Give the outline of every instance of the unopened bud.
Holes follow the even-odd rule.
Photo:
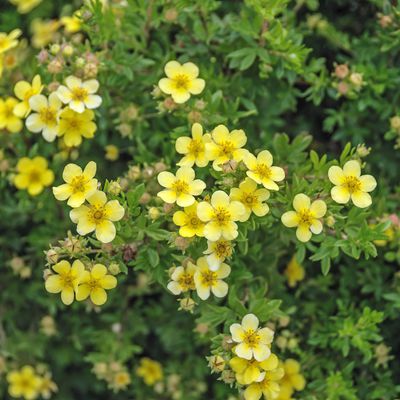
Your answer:
[[[120,267],[118,263],[113,262],[109,265],[108,270],[112,275],[117,275],[121,272]]]
[[[222,372],[225,368],[226,361],[225,363],[225,361],[221,356],[217,355],[213,355],[205,358],[208,360],[208,365],[213,373],[218,373]]]
[[[183,310],[191,312],[194,308],[196,303],[195,302],[192,298],[182,298],[184,299],[180,299],[180,306],[179,310]]]
[[[155,207],[151,207],[148,212],[148,214],[151,220],[155,220],[159,218],[160,214],[160,213],[159,209]]]

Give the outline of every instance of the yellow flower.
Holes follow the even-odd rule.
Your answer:
[[[45,375],[41,377],[41,383],[39,388],[39,392],[42,398],[47,399],[51,398],[52,394],[58,391],[58,388],[55,382],[53,381],[50,373],[46,373]]]
[[[370,175],[361,175],[360,162],[352,160],[345,163],[343,169],[337,166],[330,167],[328,173],[329,179],[335,186],[332,188],[331,193],[332,199],[336,202],[342,204],[348,203],[350,198],[356,207],[363,208],[368,207],[372,202],[371,196],[367,193],[374,190],[377,184],[375,178]]]
[[[123,390],[131,383],[131,378],[128,372],[126,371],[118,371],[113,375],[111,384],[110,384],[112,389],[116,391]]]
[[[91,161],[85,167],[84,172],[78,165],[70,163],[71,164],[66,165],[63,171],[63,178],[66,183],[56,187],[53,187],[53,193],[57,200],[62,201],[68,199],[67,204],[73,208],[81,206],[84,202],[87,199],[96,192],[98,183],[97,179],[94,179],[97,167],[95,162]]]
[[[279,186],[275,183],[282,181],[285,177],[285,173],[283,169],[279,167],[273,166],[273,158],[271,154],[268,150],[265,150],[260,152],[257,156],[257,158],[252,154],[248,152],[244,157],[243,161],[248,169],[247,175],[257,183],[263,185],[266,189],[273,190],[279,190]]]
[[[245,208],[245,212],[242,217],[240,221],[244,221],[248,220],[252,212],[259,217],[261,217],[267,214],[269,210],[269,206],[262,202],[269,198],[270,194],[268,190],[264,189],[257,189],[257,185],[251,178],[247,178],[242,182],[240,183],[239,188],[232,188],[230,193],[230,197],[232,200],[239,201],[243,204]]]
[[[253,314],[248,314],[243,317],[241,324],[235,323],[230,326],[230,331],[234,342],[239,343],[234,349],[236,355],[247,360],[251,360],[253,357],[260,362],[265,360],[271,355],[270,344],[272,343],[274,332],[267,327],[259,329],[259,319]]]
[[[55,93],[51,93],[48,99],[42,94],[32,96],[29,101],[30,108],[34,111],[26,120],[26,127],[32,132],[36,133],[41,132],[44,139],[49,142],[53,142],[57,136],[58,130],[59,115],[61,107],[61,103],[58,97]]]
[[[136,374],[140,377],[142,377],[146,385],[151,386],[157,382],[163,380],[163,372],[162,367],[160,363],[149,358],[144,357],[140,361],[140,366],[136,370]]]
[[[20,29],[15,29],[8,34],[4,32],[0,32],[0,54],[2,54],[11,49],[16,47],[18,44],[18,37],[21,36],[22,32]]]
[[[61,293],[61,298],[62,302],[66,305],[70,305],[74,300],[75,294],[77,290],[79,282],[83,275],[85,268],[82,262],[78,260],[75,260],[72,265],[67,261],[63,260],[54,265],[52,268],[57,274],[49,276],[46,280],[45,285],[46,290],[51,293]]]
[[[48,20],[34,19],[31,24],[31,29],[33,34],[32,37],[32,43],[33,47],[37,48],[41,48],[46,46],[50,43],[54,41],[56,32],[60,26],[60,22],[56,20]]]
[[[63,85],[59,86],[56,92],[59,98],[64,104],[68,104],[71,110],[75,111],[78,113],[83,113],[85,109],[93,109],[98,108],[102,102],[101,96],[95,94],[99,87],[99,83],[96,79],[92,79],[82,82],[82,80],[74,76],[70,76],[65,79],[66,86]]]
[[[118,160],[119,156],[119,150],[117,146],[113,145],[108,145],[104,147],[106,152],[105,157],[107,160],[114,161]]]
[[[82,22],[80,18],[80,12],[78,11],[71,16],[65,16],[61,18],[61,22],[64,27],[65,31],[68,33],[75,33],[81,30],[81,26]]]
[[[177,170],[175,177],[171,172],[163,171],[159,174],[157,178],[160,185],[167,189],[156,194],[165,202],[171,204],[176,202],[181,207],[187,207],[194,204],[195,200],[194,196],[200,195],[206,187],[205,183],[199,179],[195,179],[195,173],[193,169],[189,167],[182,167]]]
[[[73,222],[77,224],[77,232],[81,235],[85,235],[91,232],[95,231],[96,238],[103,243],[110,243],[115,237],[116,233],[116,229],[113,222],[118,221],[124,216],[125,211],[118,201],[116,200],[107,201],[107,198],[104,192],[97,191],[88,198],[87,197],[88,205],[83,205],[70,211],[70,217]]]
[[[167,288],[175,295],[179,295],[182,293],[195,289],[194,276],[195,270],[196,272],[196,267],[192,263],[188,263],[185,267],[180,266],[175,268],[172,273],[171,277],[171,281],[168,283]]]
[[[212,194],[211,203],[209,203],[204,201],[199,203],[197,210],[199,219],[206,223],[204,230],[204,235],[208,240],[215,241],[219,240],[221,238],[228,240],[233,240],[238,236],[237,225],[235,221],[241,220],[245,210],[243,204],[237,201],[232,201],[226,193],[219,190]]]
[[[107,300],[107,295],[106,290],[109,290],[115,288],[117,284],[117,279],[113,276],[107,273],[107,269],[104,265],[100,264],[95,264],[89,273],[89,271],[84,271],[81,278],[79,285],[76,292],[76,300],[81,301],[86,299],[90,296],[91,301],[96,305],[99,306],[103,305]]]
[[[180,104],[185,102],[190,99],[191,94],[200,94],[203,90],[205,86],[205,80],[198,78],[199,70],[195,64],[188,62],[182,65],[176,61],[171,61],[166,64],[164,70],[167,78],[162,78],[158,84],[159,88],[165,93],[171,95],[174,102]]]
[[[45,158],[38,156],[31,159],[24,157],[19,160],[17,164],[17,170],[18,172],[14,179],[15,186],[19,189],[27,189],[28,193],[33,196],[37,195],[43,191],[44,187],[51,185],[54,180],[54,173],[48,168],[48,164]]]
[[[196,200],[195,203],[188,207],[184,207],[184,211],[178,211],[174,213],[173,217],[173,221],[176,225],[180,227],[179,234],[183,237],[191,237],[195,236],[204,237],[204,222],[199,219],[197,213],[197,209],[198,203]]]
[[[216,241],[207,240],[207,248],[204,252],[204,254],[207,254],[206,258],[211,271],[216,271],[220,267],[221,263],[225,261],[225,259],[231,257],[233,251],[233,247],[232,242],[224,239],[220,239]]]
[[[283,368],[277,368],[271,371],[267,371],[262,381],[254,383],[247,387],[244,393],[245,400],[258,400],[264,395],[265,400],[276,399],[279,394],[280,390],[279,380],[281,379],[284,373]]]
[[[21,131],[23,127],[23,124],[20,118],[14,114],[14,110],[18,102],[15,98],[9,97],[6,100],[0,99],[0,129],[6,129],[12,133],[16,133]]]
[[[306,383],[304,377],[300,372],[300,364],[296,360],[292,359],[287,359],[282,365],[284,371],[284,375],[279,384],[281,386],[281,390],[277,399],[278,400],[291,400],[294,391],[300,391],[304,389]]]
[[[195,164],[199,167],[204,167],[208,164],[209,160],[206,155],[206,143],[208,143],[212,140],[210,134],[203,134],[203,130],[202,126],[198,123],[194,123],[192,127],[192,138],[188,137],[179,137],[176,141],[175,147],[177,152],[184,155],[184,156],[177,165],[182,166],[186,166],[191,167]]]
[[[293,204],[295,211],[289,211],[284,213],[281,218],[283,224],[288,227],[297,227],[296,234],[297,238],[302,242],[306,242],[311,239],[312,233],[317,234],[321,233],[323,228],[320,218],[324,216],[327,210],[325,202],[321,200],[317,200],[311,203],[309,197],[304,194],[298,194],[294,197]]]
[[[236,379],[238,383],[244,385],[248,385],[254,382],[258,382],[262,381],[265,375],[266,371],[270,371],[274,370],[278,368],[279,362],[278,358],[275,354],[271,354],[265,361],[259,362],[253,359],[252,360],[248,360],[238,357],[233,357],[229,363],[232,369],[236,374]]]
[[[303,280],[305,276],[305,272],[303,267],[298,263],[295,256],[293,256],[287,266],[284,272],[285,276],[286,276],[288,281],[288,285],[291,287],[296,287],[297,283]]]
[[[95,132],[97,128],[95,123],[93,122],[94,114],[93,110],[86,110],[82,113],[78,113],[69,108],[66,108],[61,112],[60,117],[58,135],[62,136],[65,143],[67,147],[79,146],[82,141],[82,137],[89,138],[93,138]]]
[[[216,126],[211,133],[213,141],[206,144],[206,153],[208,158],[213,161],[213,168],[217,171],[222,171],[220,165],[224,164],[231,160],[238,162],[242,160],[245,155],[248,151],[241,148],[246,144],[247,140],[246,133],[242,130],[234,130],[230,132],[226,126],[222,125]]]
[[[34,368],[28,365],[24,365],[20,370],[15,370],[10,372],[7,376],[7,380],[9,385],[8,390],[11,397],[18,398],[22,397],[27,400],[32,400],[38,397],[39,393],[39,389],[41,384],[41,379],[35,372]]]
[[[42,0],[9,0],[13,5],[17,6],[17,11],[22,14],[24,14],[28,13],[34,8],[42,2]]]
[[[25,81],[21,81],[17,82],[14,88],[14,92],[16,97],[21,101],[16,106],[14,110],[15,115],[21,118],[26,117],[30,112],[31,108],[29,102],[32,96],[36,95],[41,93],[43,89],[43,85],[42,84],[40,75],[35,75],[31,83]]]
[[[228,284],[222,280],[230,275],[231,269],[228,264],[222,263],[217,271],[212,271],[209,267],[207,261],[205,257],[201,257],[197,260],[196,265],[197,267],[194,276],[194,280],[198,296],[203,300],[209,299],[211,293],[215,296],[219,298],[225,297],[228,291]]]

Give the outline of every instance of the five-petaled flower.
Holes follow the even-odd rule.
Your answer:
[[[204,229],[205,223],[198,218],[197,211],[198,202],[196,200],[191,206],[185,207],[183,211],[180,210],[175,212],[173,216],[173,221],[176,225],[180,227],[179,234],[183,237],[191,237],[195,236],[204,237]]]
[[[213,168],[217,171],[221,171],[221,165],[226,163],[231,160],[238,162],[241,161],[248,152],[247,150],[242,148],[246,143],[247,141],[246,133],[242,130],[234,130],[230,132],[227,127],[221,124],[214,128],[211,134],[213,141],[206,143],[206,153],[208,158],[213,161]]]
[[[85,268],[82,262],[78,260],[75,260],[72,265],[66,260],[62,260],[53,266],[52,269],[57,273],[46,278],[45,286],[46,290],[51,293],[61,293],[61,299],[64,304],[69,305],[73,302],[78,286],[83,275]]]
[[[12,133],[16,133],[21,131],[23,127],[23,124],[20,117],[19,117],[14,114],[14,110],[18,103],[16,99],[12,97],[9,97],[4,100],[0,98],[0,130],[5,129]]]
[[[360,163],[354,159],[345,163],[343,169],[337,166],[330,167],[328,173],[329,179],[335,186],[332,188],[331,193],[332,199],[336,202],[342,204],[348,203],[350,198],[356,207],[364,208],[370,206],[372,202],[371,196],[367,193],[374,190],[377,184],[375,178],[371,175],[361,175],[361,170]]]
[[[305,388],[306,382],[304,376],[301,374],[299,362],[293,359],[286,359],[281,365],[284,371],[284,376],[279,382],[280,387],[280,391],[277,400],[288,400],[292,399],[293,393],[296,391],[300,391]]]
[[[230,275],[231,269],[228,264],[222,263],[217,271],[213,271],[210,269],[206,259],[206,257],[200,257],[196,263],[196,270],[194,276],[194,280],[198,296],[203,300],[209,299],[210,293],[219,298],[225,297],[228,291],[228,284],[222,280]]]
[[[192,137],[183,136],[177,139],[175,144],[176,150],[179,154],[183,154],[185,156],[176,164],[179,166],[186,166],[191,167],[195,164],[199,167],[204,167],[208,164],[209,160],[206,153],[206,143],[209,143],[211,141],[211,137],[209,133],[203,134],[203,130],[202,126],[198,123],[194,123],[192,127]]]
[[[35,196],[42,192],[45,187],[51,185],[54,180],[54,173],[48,167],[47,159],[38,156],[31,159],[24,157],[19,160],[17,164],[17,174],[14,178],[14,184],[19,189],[26,189],[31,196]]]
[[[242,182],[240,183],[239,188],[232,188],[230,193],[230,197],[232,200],[239,201],[243,204],[245,208],[245,212],[242,217],[240,221],[244,221],[248,220],[252,212],[257,216],[261,217],[267,214],[269,210],[269,206],[265,203],[262,203],[270,197],[270,192],[266,189],[262,188],[257,190],[257,185],[251,178],[247,178]]]
[[[298,194],[294,197],[293,204],[294,211],[289,211],[284,213],[281,218],[283,224],[288,227],[297,227],[296,234],[297,238],[302,242],[306,242],[311,239],[312,233],[317,234],[321,233],[323,228],[322,223],[320,220],[325,214],[327,209],[325,202],[322,200],[317,200],[311,203],[310,198],[304,194]]]
[[[253,154],[247,152],[243,160],[248,170],[247,172],[247,176],[254,180],[256,183],[261,184],[267,189],[272,190],[279,190],[279,186],[275,183],[282,181],[285,177],[285,173],[283,169],[279,167],[273,166],[273,157],[268,150],[264,150],[259,153],[256,158]]]
[[[228,240],[233,240],[238,236],[237,225],[235,221],[239,221],[242,219],[245,212],[245,208],[241,202],[237,201],[232,201],[226,193],[220,190],[214,192],[209,203],[205,201],[199,203],[197,210],[198,216],[206,224],[204,228],[204,236],[209,240],[215,241],[221,238]]]
[[[96,192],[98,183],[97,179],[94,179],[97,167],[95,161],[90,161],[82,172],[82,168],[75,164],[69,163],[71,164],[66,165],[63,171],[63,178],[66,183],[56,187],[53,187],[53,193],[56,199],[62,201],[68,199],[67,204],[73,208],[81,206],[84,202],[87,199]]]
[[[195,179],[195,171],[190,167],[182,167],[177,170],[176,175],[174,175],[170,172],[166,171],[162,171],[157,178],[160,185],[166,188],[157,194],[165,202],[171,204],[176,202],[179,207],[187,207],[194,204],[195,200],[194,196],[200,195],[206,187],[205,183],[199,179]]]
[[[51,93],[48,98],[40,94],[32,96],[29,100],[29,104],[32,111],[34,111],[26,120],[26,127],[32,132],[36,133],[41,132],[44,139],[49,142],[53,142],[57,136],[58,132],[58,127],[59,115],[62,104],[58,97],[55,93]]]
[[[233,245],[231,241],[223,239],[218,239],[220,240],[214,241],[207,240],[207,249],[202,254],[206,254],[206,258],[211,271],[216,271],[220,267],[221,263],[225,261],[225,259],[231,257],[233,250]]]
[[[235,323],[230,326],[230,331],[234,342],[238,343],[234,350],[237,356],[245,359],[250,360],[254,357],[258,361],[264,361],[271,355],[270,346],[273,339],[274,333],[269,327],[259,328],[259,319],[253,314],[248,314],[243,317],[241,324]]]
[[[205,80],[198,78],[199,72],[198,66],[190,62],[185,63],[182,65],[176,61],[170,61],[165,66],[164,70],[167,78],[161,78],[157,86],[165,93],[171,95],[174,102],[180,104],[186,102],[192,94],[196,95],[201,93],[205,86]]]
[[[32,400],[38,397],[40,389],[41,383],[41,377],[37,375],[33,367],[29,365],[25,365],[19,370],[13,370],[7,374],[7,379],[9,386],[8,391],[11,397],[16,398],[20,398],[22,397],[27,400]]]
[[[87,299],[89,296],[94,305],[100,306],[104,304],[107,300],[107,295],[106,290],[109,290],[115,288],[117,284],[117,279],[113,276],[107,273],[107,268],[102,264],[95,264],[90,271],[84,271],[81,277],[79,285],[76,292],[76,300],[81,301]]]
[[[118,221],[124,216],[124,209],[117,200],[108,201],[105,193],[101,191],[97,191],[87,198],[88,204],[75,208],[70,211],[70,217],[73,222],[77,224],[77,232],[81,235],[85,235],[91,232],[95,231],[96,238],[103,243],[110,243],[115,237],[116,233],[116,229],[113,222]]]
[[[140,361],[140,365],[136,370],[136,374],[140,377],[142,377],[146,385],[153,386],[157,382],[163,379],[163,372],[161,364],[158,362],[149,358],[144,357]]]
[[[43,85],[42,84],[40,75],[35,75],[31,83],[25,81],[21,81],[17,82],[14,88],[14,92],[17,98],[21,101],[15,106],[14,110],[14,114],[19,117],[25,117],[31,112],[30,100],[33,96],[41,93],[43,89]]]
[[[171,275],[171,280],[168,284],[167,287],[174,295],[178,295],[185,292],[195,289],[194,274],[196,270],[196,266],[190,262],[184,267],[182,266],[175,267]]]
[[[59,98],[64,104],[68,104],[70,108],[78,113],[83,113],[85,109],[93,109],[98,108],[101,104],[102,100],[99,95],[95,94],[99,87],[99,81],[92,79],[82,82],[82,80],[74,76],[70,76],[65,79],[66,86],[62,85],[57,89],[57,94]]]
[[[249,385],[244,392],[244,396],[245,400],[258,400],[264,395],[264,400],[276,399],[279,394],[280,390],[280,386],[279,381],[283,377],[284,373],[283,368],[279,367],[278,368],[265,372],[264,378],[259,382],[255,382]]]

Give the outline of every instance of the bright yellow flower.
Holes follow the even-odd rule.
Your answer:
[[[101,96],[95,94],[99,87],[99,82],[95,79],[91,79],[83,82],[81,79],[74,76],[70,76],[65,79],[66,86],[63,85],[59,86],[56,92],[59,98],[64,104],[68,104],[71,110],[75,111],[78,113],[83,113],[87,109],[93,109],[98,108],[102,102]]]
[[[375,178],[371,175],[361,175],[361,171],[360,162],[352,160],[345,163],[343,169],[337,166],[330,167],[328,173],[329,179],[335,186],[332,188],[331,193],[332,199],[336,202],[342,204],[348,203],[350,198],[356,207],[363,208],[368,207],[372,202],[371,196],[367,193],[374,190],[377,184]]]
[[[251,178],[247,178],[242,182],[240,183],[239,188],[232,188],[230,193],[230,197],[232,200],[239,201],[243,204],[245,208],[245,212],[242,217],[241,221],[245,221],[248,220],[252,212],[259,217],[261,217],[267,214],[269,210],[269,206],[263,202],[269,198],[270,194],[267,189],[257,189],[257,185]]]
[[[33,112],[26,120],[26,127],[32,132],[36,133],[41,132],[44,139],[49,142],[53,142],[57,136],[59,116],[61,107],[61,102],[55,93],[51,93],[48,98],[41,94],[32,96],[29,101],[30,108]]]
[[[75,33],[81,30],[82,21],[80,17],[80,12],[78,11],[71,16],[65,16],[61,18],[61,22],[64,27],[64,28],[67,33]]]
[[[21,36],[22,32],[20,29],[15,29],[8,34],[4,32],[0,32],[0,54],[2,54],[11,49],[16,47],[18,44],[18,37]]]
[[[209,299],[211,293],[215,296],[219,298],[226,297],[228,290],[228,284],[222,280],[230,275],[231,269],[228,264],[222,263],[217,271],[213,271],[210,269],[206,259],[206,257],[200,257],[196,263],[196,271],[194,275],[194,280],[198,296],[203,300]]]
[[[118,160],[119,156],[119,150],[117,146],[113,145],[107,145],[105,146],[105,150],[106,152],[105,157],[107,160],[114,161]]]
[[[195,200],[194,196],[200,195],[206,187],[205,183],[199,179],[195,179],[195,171],[189,167],[182,167],[177,170],[175,177],[171,172],[164,171],[159,174],[157,178],[160,185],[167,189],[156,194],[165,202],[171,204],[176,202],[179,207],[187,207],[194,204]]]
[[[320,220],[325,214],[327,210],[325,202],[321,200],[317,200],[311,203],[309,197],[304,194],[298,194],[294,197],[293,206],[295,211],[289,211],[284,213],[281,218],[283,224],[288,227],[297,227],[296,234],[299,241],[306,242],[311,239],[312,233],[317,234],[321,233],[323,228],[322,223]]]
[[[34,8],[42,2],[42,0],[9,0],[13,5],[17,6],[17,11],[22,14],[24,14],[28,13]]]
[[[188,291],[195,289],[194,276],[195,270],[196,272],[196,267],[192,263],[188,263],[185,267],[179,266],[174,269],[171,276],[171,280],[166,287],[175,295],[179,295]]]
[[[61,112],[60,117],[58,135],[63,137],[64,141],[67,147],[79,146],[82,141],[82,137],[89,138],[93,138],[95,132],[97,128],[95,123],[93,122],[94,116],[94,112],[91,110],[86,110],[82,113],[78,113],[69,108],[66,108]]]
[[[7,376],[7,380],[9,385],[8,391],[11,397],[16,398],[20,398],[22,397],[26,400],[32,400],[38,398],[41,382],[41,378],[36,374],[34,369],[32,366],[26,365],[19,370],[15,370],[10,372]]]
[[[284,373],[283,368],[277,368],[271,371],[267,371],[262,381],[254,383],[247,387],[244,393],[245,400],[258,400],[264,395],[265,400],[276,399],[279,394],[280,390],[279,380],[281,379]]]
[[[252,360],[248,360],[238,357],[233,357],[229,363],[232,369],[236,374],[236,379],[238,383],[244,385],[248,385],[254,382],[258,382],[262,381],[265,375],[266,371],[270,371],[274,370],[278,368],[279,362],[278,358],[275,354],[271,354],[265,361],[259,362],[253,359]]]
[[[99,306],[103,305],[107,300],[107,295],[106,290],[109,290],[115,288],[117,284],[117,279],[113,276],[107,273],[107,269],[104,265],[100,264],[95,264],[89,273],[89,271],[84,271],[81,278],[79,285],[76,292],[76,300],[81,301],[86,299],[90,296],[91,301],[96,305]]]
[[[97,191],[88,198],[87,197],[88,205],[83,205],[70,211],[70,217],[73,222],[77,224],[77,232],[81,235],[85,235],[91,232],[95,231],[96,238],[103,243],[110,243],[115,237],[116,233],[116,229],[113,222],[118,221],[124,216],[125,211],[118,201],[116,200],[107,201],[107,198],[104,192]]]
[[[230,331],[234,342],[239,343],[234,349],[236,355],[247,360],[251,360],[253,357],[260,362],[265,360],[271,355],[270,344],[272,343],[274,332],[267,327],[259,329],[259,319],[253,314],[248,314],[242,318],[242,324],[235,323],[230,326]]]
[[[18,103],[16,99],[9,96],[6,100],[0,99],[0,130],[5,129],[12,133],[16,133],[21,131],[23,127],[23,124],[20,118],[14,114],[14,110]]]
[[[203,130],[202,126],[198,123],[194,123],[192,127],[192,137],[179,137],[176,141],[175,147],[177,152],[184,155],[184,156],[177,165],[182,166],[186,166],[191,167],[195,164],[199,167],[204,167],[208,164],[209,160],[206,155],[206,143],[208,143],[212,140],[210,134],[203,134]]]
[[[56,187],[53,187],[53,193],[57,200],[62,201],[68,199],[67,204],[73,208],[81,206],[84,202],[87,199],[96,192],[98,183],[97,179],[94,179],[97,167],[95,162],[91,161],[85,167],[84,172],[78,165],[70,163],[71,164],[66,165],[63,171],[63,178],[66,183]]]
[[[296,360],[292,359],[287,359],[282,365],[284,371],[284,375],[279,383],[281,390],[277,399],[278,400],[291,400],[293,395],[294,391],[300,391],[304,389],[306,383],[304,377],[300,372],[300,364]]]
[[[66,260],[63,260],[51,267],[57,274],[49,276],[46,280],[45,285],[46,290],[51,293],[61,293],[61,300],[66,305],[70,305],[73,301],[80,281],[83,275],[85,268],[82,262],[78,260],[75,260],[72,265]]]
[[[39,389],[40,396],[45,399],[50,399],[53,393],[57,392],[58,388],[55,382],[53,381],[50,373],[46,373],[45,375],[41,377],[41,383]]]
[[[298,263],[295,256],[293,256],[287,266],[284,272],[285,275],[288,281],[288,285],[291,287],[296,287],[297,283],[303,280],[305,276],[305,271],[303,267]]]
[[[233,240],[238,236],[237,225],[235,221],[241,220],[245,211],[243,204],[237,201],[232,201],[226,193],[221,190],[214,192],[211,198],[211,203],[204,201],[199,203],[197,210],[198,216],[206,225],[204,228],[204,236],[209,240],[216,241],[222,238],[228,240]]]
[[[184,211],[178,211],[174,213],[173,217],[173,221],[176,225],[180,227],[179,234],[183,237],[191,237],[195,236],[204,237],[204,222],[199,219],[197,213],[197,209],[198,203],[196,200],[195,203],[188,207],[184,207]]]
[[[166,64],[164,70],[167,78],[162,78],[158,84],[159,88],[165,93],[171,95],[174,102],[180,104],[186,102],[192,94],[196,95],[201,93],[205,86],[205,80],[198,78],[199,70],[195,64],[189,62],[182,65],[176,61],[171,61]]]
[[[19,189],[26,189],[30,195],[35,196],[42,192],[45,187],[51,185],[54,180],[54,173],[48,168],[48,164],[45,158],[38,156],[31,159],[24,157],[19,160],[17,164],[17,170],[18,172],[14,179],[15,186]]]
[[[140,366],[136,370],[136,374],[140,377],[142,377],[146,385],[151,386],[157,382],[163,380],[163,372],[162,367],[160,363],[151,359],[145,357],[140,360]]]
[[[225,259],[231,257],[233,250],[233,246],[232,242],[224,239],[220,239],[216,241],[207,240],[207,250],[204,251],[204,254],[207,254],[206,258],[211,271],[216,271],[220,267],[221,263],[225,261]]]
[[[26,117],[30,113],[31,109],[29,102],[32,96],[36,95],[41,93],[43,89],[43,85],[42,84],[40,75],[35,75],[31,83],[25,81],[21,81],[17,82],[14,88],[14,92],[16,97],[20,100],[19,104],[15,107],[14,112],[15,115],[21,118]]]
[[[56,20],[48,20],[34,19],[31,24],[31,29],[33,34],[32,37],[32,43],[33,47],[37,48],[41,48],[46,47],[49,43],[54,42],[56,32],[60,26],[60,22]]]
[[[279,167],[273,166],[273,158],[271,154],[268,150],[264,150],[259,153],[256,158],[253,154],[248,152],[244,157],[243,161],[248,169],[247,175],[257,183],[263,185],[266,189],[273,190],[279,190],[279,186],[275,183],[282,181],[285,177],[285,173],[283,169]]]
[[[241,148],[246,144],[247,140],[246,133],[242,130],[234,130],[230,132],[227,127],[221,124],[214,128],[211,134],[213,141],[206,144],[206,153],[208,158],[213,161],[213,168],[217,171],[221,171],[221,165],[226,163],[231,160],[238,162],[242,160],[245,155],[248,151]]]

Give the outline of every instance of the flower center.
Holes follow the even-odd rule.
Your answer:
[[[31,170],[29,174],[29,179],[31,183],[39,183],[41,180],[41,176],[40,172],[36,170]]]
[[[201,222],[197,215],[197,214],[192,213],[189,217],[189,225],[193,228],[195,229],[198,228],[201,223]]]
[[[65,287],[73,287],[74,277],[69,273],[61,276],[62,285]]]
[[[229,222],[231,218],[231,214],[230,213],[226,208],[222,207],[217,207],[215,210],[214,214],[214,218],[218,223],[220,225],[225,225]]]
[[[69,118],[65,119],[67,126],[68,130],[76,130],[81,131],[82,129],[82,124],[80,119],[75,117],[71,117],[73,118]]]
[[[266,179],[270,178],[271,174],[271,169],[265,164],[258,164],[254,172],[259,175],[261,179]]]
[[[178,180],[175,181],[172,186],[171,189],[175,191],[177,195],[184,193],[187,193],[189,189],[189,186],[187,182],[178,179]]]
[[[73,193],[82,192],[86,191],[85,190],[85,184],[86,182],[84,176],[80,175],[73,178],[70,184],[71,188],[72,186]]]
[[[194,155],[194,156],[198,156],[199,153],[203,151],[204,151],[204,145],[201,140],[196,139],[192,139],[188,147],[188,152]]]
[[[215,272],[211,271],[206,271],[202,273],[202,282],[207,286],[214,286],[217,282],[217,275]]]
[[[347,189],[351,194],[356,192],[360,190],[361,186],[361,183],[359,179],[353,176],[347,176],[344,181],[343,186],[347,188]]]
[[[304,209],[299,212],[298,211],[299,225],[302,225],[311,226],[314,218],[312,214],[309,210]]]
[[[90,210],[89,213],[89,219],[96,224],[100,222],[106,218],[106,212],[104,206],[97,206],[93,205]]]
[[[12,119],[10,118],[14,117],[13,108],[15,107],[6,106],[4,110],[4,113],[5,119]]]
[[[189,86],[190,80],[188,76],[183,74],[178,74],[180,75],[175,76],[174,81],[176,89],[188,90]]]
[[[232,250],[230,244],[226,242],[218,242],[216,246],[215,247],[214,251],[216,254],[218,258],[225,258],[230,256],[232,252]]]
[[[250,193],[243,193],[242,195],[241,202],[245,204],[246,206],[251,208],[253,206],[257,203],[257,196],[253,195]]]
[[[77,88],[72,89],[72,100],[75,101],[84,101],[88,95],[88,93],[86,89],[79,87],[75,87]]]
[[[29,88],[31,89],[27,90],[24,96],[24,101],[26,102],[35,94],[35,90],[33,88]]]
[[[44,108],[39,111],[39,116],[42,122],[47,125],[55,125],[57,121],[56,120],[56,115],[54,111],[49,106],[48,108]]]
[[[189,290],[193,290],[195,287],[193,276],[192,274],[187,273],[183,273],[179,279],[178,278],[178,282],[184,292]]]
[[[259,343],[261,338],[260,339],[260,335],[257,332],[252,329],[248,329],[250,330],[245,331],[243,341],[245,343],[250,347],[252,348],[256,347]]]
[[[220,148],[220,156],[226,156],[230,158],[232,157],[230,157],[232,153],[235,148],[235,145],[230,141],[224,141],[219,144]]]
[[[98,279],[91,278],[87,283],[87,284],[91,290],[93,290],[99,287],[100,287]]]

